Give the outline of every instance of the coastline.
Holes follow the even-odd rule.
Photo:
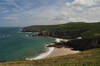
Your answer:
[[[81,51],[72,50],[72,48],[68,48],[62,47],[60,48],[54,47],[54,49],[46,58],[54,57],[67,55],[71,54],[75,54],[80,52]],[[70,41],[66,39],[62,39],[56,38],[56,42],[58,42],[58,43],[62,41],[66,42]]]
[[[26,60],[37,60],[47,58],[60,56],[72,54],[79,53],[81,51],[76,51],[71,49],[73,48],[67,48],[63,47],[59,48],[53,47],[46,47],[47,49],[46,48],[47,51],[43,53],[42,53],[34,58],[26,58]],[[56,39],[55,42],[60,43],[58,42],[65,41],[66,42],[70,40],[65,39],[55,38]],[[52,43],[51,43],[48,45],[52,45]]]
[[[47,51],[43,53],[42,53],[34,58],[26,58],[26,60],[37,60],[45,58],[49,55],[54,51],[54,47],[50,47],[46,49],[48,50]]]
[[[55,46],[54,50],[45,58],[57,57],[58,56],[62,56],[66,55],[79,53],[81,51],[77,51],[70,49],[72,48],[66,48],[64,47],[60,48],[56,48]]]

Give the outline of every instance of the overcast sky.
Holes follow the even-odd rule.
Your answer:
[[[96,22],[100,21],[100,0],[0,0],[0,27],[5,26],[21,26],[38,25],[55,24],[59,24],[63,23],[74,22],[80,21],[89,22]]]

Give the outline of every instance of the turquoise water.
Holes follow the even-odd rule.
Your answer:
[[[51,42],[55,40],[53,38],[43,37],[34,37],[28,36],[32,33],[28,33],[20,32],[20,29],[22,28],[9,28],[11,27],[7,28],[8,27],[4,28],[0,28],[0,61],[7,61],[20,60],[24,60],[25,58],[34,57],[41,53],[45,50],[44,46],[49,42]]]

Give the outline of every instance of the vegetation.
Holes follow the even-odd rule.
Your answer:
[[[80,51],[96,48],[100,48],[100,22],[96,23],[90,23],[78,22],[74,22],[76,23],[71,22],[71,23],[57,25],[53,25],[41,26],[37,26],[25,27],[23,31],[27,31],[27,29],[29,29],[34,32],[35,31],[40,32],[39,35],[44,36],[56,37],[60,38],[69,39],[74,39],[64,44],[66,45],[66,46],[74,48],[76,50],[80,50]],[[82,37],[82,39],[77,39],[78,37]]]
[[[12,62],[0,63],[0,66],[100,66],[100,48],[95,48],[97,49],[88,50],[77,54],[69,55],[58,57],[44,59],[31,61],[18,61]]]
[[[79,37],[81,37],[85,39],[94,38],[100,36],[100,23],[99,22],[97,23],[89,23],[78,22],[74,23],[70,23],[57,25],[45,25],[41,26],[43,25],[39,26],[32,26],[26,27],[22,30],[25,32],[40,32],[40,34],[38,35],[49,36],[56,37],[63,38],[69,39],[67,38],[71,39]]]
[[[7,66],[5,65],[10,66],[100,66],[100,62],[99,64],[100,60],[100,25],[99,21],[98,23],[87,23],[81,22],[77,22],[75,23],[71,23],[56,25],[45,25],[31,26],[23,28],[23,30],[21,31],[26,32],[39,32],[39,34],[37,35],[44,36],[57,37],[59,38],[70,39],[72,40],[67,42],[67,43],[62,42],[66,47],[70,47],[74,49],[75,50],[79,50],[83,52],[77,54],[67,55],[59,57],[50,58],[38,60],[30,61],[16,61],[12,62],[0,63],[0,66]],[[77,37],[82,37],[82,39],[77,39]]]
[[[99,38],[97,39],[77,39],[69,41],[65,44],[65,45],[74,49],[74,50],[78,50],[82,51],[95,48],[100,48],[100,39]]]

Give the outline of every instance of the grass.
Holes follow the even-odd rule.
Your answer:
[[[76,54],[63,56],[51,58],[44,59],[31,61],[16,61],[12,62],[0,63],[0,66],[100,66],[100,48],[96,48],[96,49],[89,50]]]

